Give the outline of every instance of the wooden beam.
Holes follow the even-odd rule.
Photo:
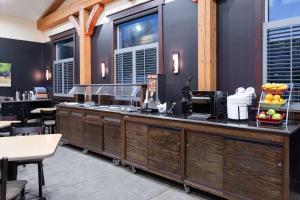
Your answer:
[[[48,8],[41,16],[40,18],[42,18],[52,13],[58,9],[65,1],[66,0],[54,0],[54,1]]]
[[[78,35],[80,35],[80,28],[79,19],[76,17],[72,15],[73,16],[69,16],[69,20],[74,26],[76,30]]]
[[[81,7],[79,15],[80,29],[80,77],[80,84],[91,84],[91,36],[86,34],[86,24],[88,20],[89,16],[89,11]]]
[[[217,65],[216,52],[216,32],[217,4],[216,0],[202,0],[198,2],[198,90],[209,91],[216,90],[217,83],[216,78],[216,73],[217,75],[216,69]]]
[[[92,35],[94,31],[95,26],[100,15],[104,9],[104,5],[102,4],[98,4],[94,5],[90,13],[89,18],[86,24],[86,34],[88,35]]]
[[[110,2],[114,0],[76,0],[76,1],[68,6],[63,7],[58,9],[54,12],[38,20],[37,25],[38,30],[45,31],[68,20],[68,17],[72,15],[78,15],[79,12],[81,8],[87,9],[91,9],[92,6],[98,3],[105,4],[109,3]]]

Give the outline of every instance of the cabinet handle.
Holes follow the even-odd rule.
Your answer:
[[[178,142],[178,146],[182,145],[180,144],[182,143]]]
[[[279,162],[278,165],[280,167],[282,167],[282,162]]]
[[[188,144],[185,146],[190,147],[190,145]]]

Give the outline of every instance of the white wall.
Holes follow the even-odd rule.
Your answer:
[[[1,13],[0,14],[0,37],[5,38],[21,40],[37,42],[45,42],[47,39],[46,34],[42,32],[37,30],[36,26],[36,22],[34,20],[17,17]]]

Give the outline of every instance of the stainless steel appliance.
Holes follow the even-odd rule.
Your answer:
[[[192,111],[193,115],[206,115],[210,118],[225,118],[227,113],[227,93],[220,91],[193,91],[192,94],[191,101],[192,107]]]

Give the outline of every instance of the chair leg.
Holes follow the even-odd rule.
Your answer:
[[[21,192],[21,200],[25,200],[25,187]]]

